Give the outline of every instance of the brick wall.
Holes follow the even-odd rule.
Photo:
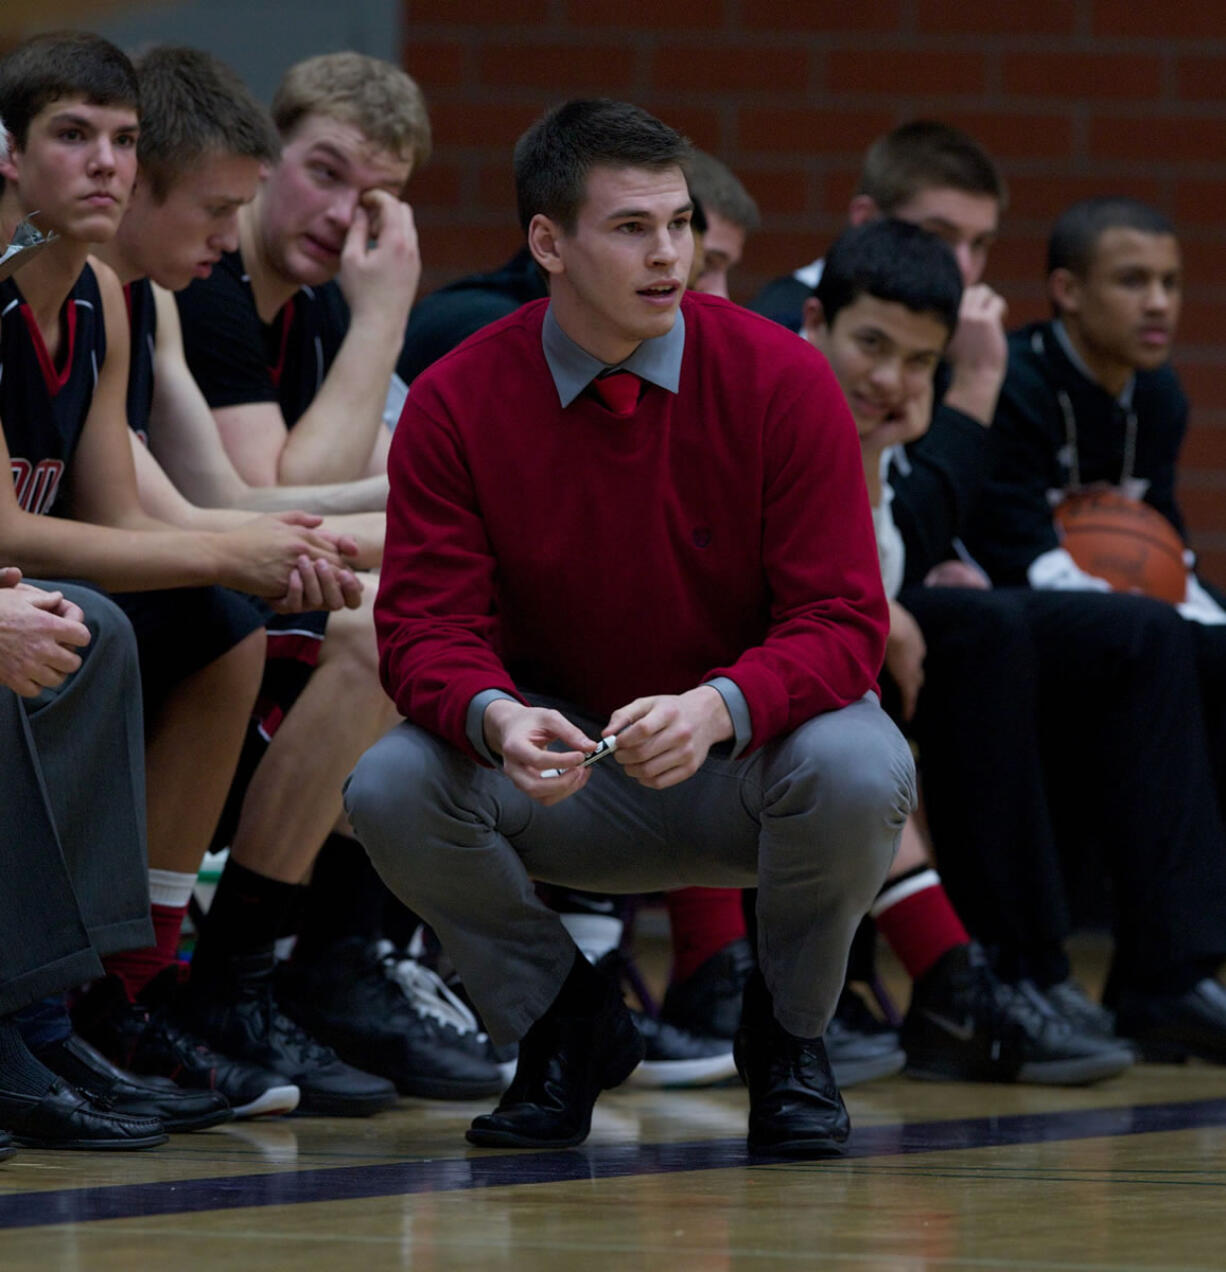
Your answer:
[[[505,258],[517,245],[508,154],[515,137],[546,106],[573,93],[602,93],[637,100],[730,164],[758,199],[765,219],[733,284],[743,300],[765,280],[814,258],[840,228],[863,148],[880,132],[910,117],[939,117],[963,127],[986,144],[1005,168],[1013,202],[988,272],[1019,323],[1043,314],[1042,250],[1050,220],[1065,204],[1090,193],[1123,192],[1154,202],[1180,225],[1188,276],[1185,315],[1175,360],[1194,404],[1181,496],[1207,574],[1226,585],[1226,6],[1217,0],[1146,5],[1124,0],[862,0],[406,0],[406,65],[428,93],[436,131],[437,156],[416,182],[415,204],[427,263],[426,288]]]

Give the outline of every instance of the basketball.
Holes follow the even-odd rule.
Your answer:
[[[1184,559],[1184,545],[1173,525],[1153,507],[1112,490],[1094,490],[1070,495],[1055,509],[1055,520],[1064,547],[1081,570],[1106,580],[1115,591],[1137,593],[1174,603],[1185,600],[1188,572]]]

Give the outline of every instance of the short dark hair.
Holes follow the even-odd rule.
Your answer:
[[[139,112],[140,94],[136,73],[129,58],[115,45],[94,33],[63,30],[36,35],[16,46],[0,60],[0,112],[18,148],[26,146],[30,123],[46,106],[60,98],[82,97],[93,106],[127,106]]]
[[[694,147],[688,169],[689,186],[695,201],[700,201],[708,211],[714,211],[736,226],[748,232],[760,227],[760,214],[756,202],[731,170],[717,158]]]
[[[684,137],[644,110],[629,103],[602,99],[573,99],[546,113],[519,138],[514,151],[514,171],[519,217],[525,232],[535,214],[544,214],[570,233],[584,198],[588,173],[595,166],[687,169],[692,149]]]
[[[1175,229],[1170,219],[1153,207],[1131,197],[1114,195],[1095,197],[1077,202],[1060,215],[1053,228],[1048,242],[1047,267],[1049,275],[1057,269],[1066,269],[1081,277],[1085,277],[1091,266],[1099,238],[1105,231],[1115,228],[1130,229],[1153,235],[1175,235]]]
[[[884,217],[844,231],[826,255],[819,281],[813,294],[820,301],[826,326],[832,326],[839,313],[863,295],[900,304],[914,312],[932,314],[952,333],[957,324],[963,286],[958,264],[947,244],[919,226]]]
[[[1007,206],[1007,188],[997,167],[985,150],[967,134],[949,125],[933,121],[917,120],[900,126],[876,140],[866,152],[857,192],[871,198],[883,214],[889,215],[924,189],[948,188],[995,199],[1002,211]]]
[[[275,162],[279,154],[279,141],[270,116],[233,71],[213,55],[198,49],[160,45],[141,55],[136,64],[144,113],[137,152],[143,177],[148,181],[154,199],[161,203],[184,174],[205,158],[216,155]]]

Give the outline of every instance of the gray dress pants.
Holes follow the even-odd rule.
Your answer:
[[[626,775],[613,756],[596,764],[584,789],[547,809],[520,792],[500,771],[480,766],[433,734],[407,723],[397,726],[362,757],[346,786],[346,806],[355,832],[389,887],[436,931],[496,1043],[517,1039],[549,1007],[572,965],[575,948],[558,915],[537,899],[532,880],[607,893],[648,892],[696,884],[758,888],[759,957],[780,1025],[799,1037],[821,1035],[837,1003],[853,933],[885,877],[915,794],[914,768],[908,747],[872,694],[841,710],[823,714],[747,756],[735,760],[711,754],[697,775],[665,791],[648,790]],[[594,738],[602,726],[567,708],[560,708]]]
[[[0,687],[0,1016],[101,973],[100,955],[152,944],[145,838],[144,754],[140,680],[133,635],[127,619],[109,599],[89,589],[60,583],[36,585],[61,591],[84,610],[92,641],[81,653],[83,666],[60,686],[28,700]]]

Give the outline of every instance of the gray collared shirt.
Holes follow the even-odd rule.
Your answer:
[[[547,309],[542,328],[542,344],[545,357],[563,408],[567,407],[602,373],[609,370],[627,370],[673,394],[678,392],[685,339],[684,315],[678,310],[676,320],[668,333],[641,342],[630,356],[621,363],[610,366],[587,352],[561,329],[551,306]]]
[[[678,392],[685,339],[685,321],[680,309],[671,330],[664,335],[642,341],[628,358],[613,368],[587,352],[562,330],[550,305],[543,320],[542,341],[543,351],[563,409],[572,404],[594,379],[607,370],[627,370],[673,394]],[[749,742],[752,726],[748,705],[740,688],[729,677],[718,677],[704,683],[721,695],[735,728],[730,752],[735,759]],[[498,759],[486,745],[483,729],[484,712],[492,701],[511,697],[501,690],[491,688],[476,694],[470,702],[466,715],[466,734],[475,751],[489,762],[497,763]]]

